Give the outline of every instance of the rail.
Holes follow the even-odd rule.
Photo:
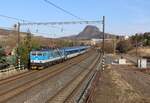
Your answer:
[[[52,97],[45,103],[59,103],[57,102],[61,103],[59,102],[64,103],[64,102],[68,103],[71,103],[72,99],[71,100],[72,96],[72,94],[74,98],[74,94],[78,89],[80,85],[85,79],[85,77],[87,77],[93,70],[93,68],[99,59],[98,60],[99,56],[98,56],[90,66],[86,69],[82,71],[75,77],[69,82],[68,82],[64,88],[63,88]]]
[[[84,103],[82,102],[88,103],[92,103],[94,91],[96,87],[100,77],[100,72],[102,69],[102,55],[100,58],[100,61],[98,65],[97,66],[97,70],[96,71],[91,77],[85,87],[83,91],[79,97],[77,101],[77,103]]]

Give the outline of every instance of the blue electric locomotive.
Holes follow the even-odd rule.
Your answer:
[[[44,50],[41,50],[31,51],[30,56],[30,60],[32,69],[37,69],[35,68],[40,67],[38,69],[41,67],[46,67],[57,62],[62,61],[65,59],[64,54],[64,52],[57,49],[48,49]]]
[[[48,67],[48,66],[56,63],[61,62],[65,60],[79,55],[84,53],[88,50],[89,46],[80,46],[76,47],[68,47],[57,49],[49,49],[39,50],[35,50],[30,52],[30,60],[32,69],[42,69],[44,67]]]

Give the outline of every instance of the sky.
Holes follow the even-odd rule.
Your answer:
[[[106,30],[104,30],[108,33],[111,33],[119,35],[132,35],[136,33],[142,32],[146,32],[150,31],[150,0],[49,0],[52,2],[68,11],[69,11],[74,14],[85,20],[101,20],[103,15],[104,16],[106,17]],[[78,19],[71,16],[50,5],[43,0],[1,0],[0,7],[0,15],[4,15],[18,18],[28,20],[33,22],[37,22],[60,21],[74,21],[78,20]],[[56,37],[70,35],[75,34],[81,31],[86,25],[62,25],[60,26],[56,26],[56,28],[51,26],[41,26],[23,27],[23,31],[24,30],[30,27],[32,32],[40,32],[44,34],[42,35]],[[0,18],[0,27],[13,27],[14,24],[18,22],[18,21],[8,19],[1,17]],[[96,24],[100,29],[101,30],[102,29],[100,24]]]

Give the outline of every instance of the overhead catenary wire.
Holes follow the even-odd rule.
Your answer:
[[[1,17],[13,20],[20,22],[18,21],[25,22],[32,22],[27,20],[14,17],[4,15],[0,14],[0,18]]]
[[[8,16],[1,14],[0,13],[0,17],[13,20],[18,22],[20,24],[24,23],[22,24],[27,23],[33,22],[28,20],[27,20],[14,17]],[[5,29],[14,30],[14,28],[6,27],[0,27],[2,30],[2,28]],[[51,25],[52,28],[59,28],[60,29],[62,27],[56,27],[58,26]]]
[[[77,16],[70,12],[59,6],[48,0],[44,0],[45,2],[49,4],[62,11],[76,18],[80,20],[83,20],[81,17]]]
[[[84,24],[97,23],[101,23],[104,21],[96,20],[94,21],[71,21],[57,22],[36,22],[22,23],[19,24],[23,25],[63,25],[76,24]]]

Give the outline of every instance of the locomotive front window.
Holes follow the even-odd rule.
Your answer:
[[[38,56],[42,56],[42,53],[37,53]]]
[[[37,53],[32,53],[33,56],[37,55],[35,54]]]
[[[43,56],[46,56],[48,54],[44,53],[43,52]]]

